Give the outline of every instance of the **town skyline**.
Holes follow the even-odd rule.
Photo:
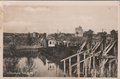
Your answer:
[[[25,32],[5,32],[4,30],[4,33],[42,33],[40,34],[44,33],[49,34],[60,33],[64,33],[68,34],[66,33],[71,34],[75,34],[76,32],[74,28],[74,32],[62,32],[58,29],[57,28],[56,32],[47,33],[45,32],[34,31],[30,32],[31,31]],[[110,33],[112,30],[119,31],[117,29],[113,29],[109,31],[107,31],[103,29],[100,30],[102,31],[95,32],[94,30],[90,29],[86,30],[83,30],[83,33],[87,31],[92,30],[94,35],[95,34],[96,34],[100,32],[107,32],[105,33],[110,34]],[[77,26],[76,28],[78,28]]]

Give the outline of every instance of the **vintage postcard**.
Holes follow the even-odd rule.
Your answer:
[[[91,1],[93,2],[88,1],[64,2],[42,2],[37,1],[32,2],[26,1],[20,1],[18,2],[2,2],[0,10],[2,19],[0,29],[2,42],[0,47],[2,52],[1,55],[1,67],[3,71],[1,71],[2,77],[6,79],[10,77],[10,78],[14,79],[19,78],[27,78],[25,77],[33,78],[37,77],[38,78],[76,78],[119,78],[119,63],[118,65],[119,60],[118,45],[119,17],[119,11],[120,5],[119,1]]]

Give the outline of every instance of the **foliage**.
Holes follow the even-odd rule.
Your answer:
[[[118,37],[117,31],[113,30],[111,32],[111,37],[115,39],[119,38]]]
[[[88,31],[84,32],[83,36],[88,38],[86,39],[88,40],[92,40],[93,34],[94,30],[93,32],[90,28]]]
[[[28,33],[27,42],[28,45],[32,45],[33,42],[31,37],[30,33]]]

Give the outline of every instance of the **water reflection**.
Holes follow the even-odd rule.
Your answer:
[[[28,76],[43,77],[56,77],[56,76],[60,77],[64,76],[62,71],[59,67],[59,65],[57,65],[54,63],[48,60],[44,57],[43,58],[42,56],[33,58],[27,57],[23,57],[16,60],[18,62],[14,65],[15,66],[8,64],[8,66],[12,66],[15,67],[11,70],[13,70],[17,70],[15,71],[14,72],[18,73],[27,74]],[[7,63],[9,58],[5,58],[7,59],[4,59],[4,61],[7,61]],[[15,61],[15,60],[11,60],[11,62]],[[13,71],[11,71],[10,69],[10,72],[14,73],[13,72]]]

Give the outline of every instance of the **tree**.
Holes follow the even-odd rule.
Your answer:
[[[89,30],[85,32],[84,32],[83,36],[86,37],[87,37],[88,40],[92,39],[93,35],[93,31],[91,29]]]
[[[118,36],[117,31],[113,30],[111,32],[111,36],[114,40],[118,38]]]
[[[106,39],[107,32],[103,31],[105,32],[101,32],[97,33],[97,36],[101,36],[99,37],[104,40]]]
[[[98,35],[102,41],[102,49],[103,51],[106,46],[106,42],[107,32],[103,31],[105,32],[101,32],[97,33],[97,37]]]
[[[101,38],[103,39],[103,49],[104,49],[106,44],[106,40],[107,32],[102,32]]]
[[[57,40],[58,36],[56,32],[55,35],[55,40]]]
[[[90,35],[88,34],[93,34],[93,32],[90,28],[87,32],[86,30],[83,35],[86,36]]]
[[[43,33],[43,38],[46,39],[47,34],[45,33]]]
[[[89,45],[89,49],[90,48],[92,43],[93,32],[90,28],[88,31],[84,32],[83,36],[86,37],[87,37],[87,41]]]
[[[80,33],[76,32],[77,38],[78,36],[78,34]]]
[[[33,41],[32,42],[32,38],[30,34],[31,33],[28,33],[27,42],[28,45],[32,45]]]

